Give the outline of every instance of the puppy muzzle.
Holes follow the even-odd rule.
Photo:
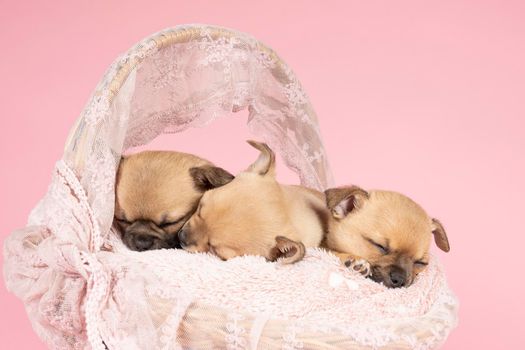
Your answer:
[[[393,266],[388,275],[388,279],[387,284],[390,286],[388,287],[397,288],[405,286],[408,278],[407,277],[406,271],[396,266]]]
[[[180,248],[180,245],[177,233],[172,234],[168,234],[156,226],[153,222],[139,220],[135,222],[124,231],[123,240],[129,248],[138,251],[143,251],[157,249]]]
[[[374,265],[372,275],[369,277],[376,282],[383,283],[386,287],[390,288],[394,288],[407,287],[412,283],[411,279],[406,270],[396,265],[386,267],[380,267]]]

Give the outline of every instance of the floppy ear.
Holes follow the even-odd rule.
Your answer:
[[[253,147],[260,151],[260,155],[254,163],[250,165],[246,171],[256,173],[260,175],[267,175],[275,176],[275,154],[267,144],[250,140],[246,141]]]
[[[211,166],[201,166],[199,167],[194,167],[189,169],[190,175],[193,179],[195,186],[200,190],[205,191],[222,186],[230,182],[234,179],[234,176],[225,170],[219,167]]]
[[[438,247],[443,251],[445,252],[449,252],[450,250],[450,245],[444,228],[440,221],[434,218],[432,220],[432,233],[434,236],[435,242]]]
[[[332,214],[335,218],[340,219],[344,218],[349,213],[360,208],[369,197],[368,192],[356,186],[349,187],[342,187],[325,190],[326,203]]]
[[[305,247],[303,243],[294,241],[287,238],[283,236],[278,236],[274,239],[276,240],[276,245],[272,248],[270,252],[269,261],[275,261],[279,259],[281,263],[285,264],[289,264],[294,263],[300,260],[304,257],[305,253]]]

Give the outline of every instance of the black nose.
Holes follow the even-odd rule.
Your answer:
[[[406,275],[404,271],[400,269],[394,269],[390,272],[389,276],[391,284],[393,288],[403,287],[405,285],[406,281]]]
[[[154,238],[152,236],[143,234],[139,234],[134,236],[134,243],[137,250],[142,251],[150,249],[153,245],[154,242]]]
[[[178,233],[178,237],[181,244],[184,245],[186,243],[187,235],[187,231],[183,229],[181,229]]]

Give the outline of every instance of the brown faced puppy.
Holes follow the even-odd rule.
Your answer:
[[[165,151],[147,151],[121,158],[117,175],[116,186],[115,221],[122,234],[123,241],[130,249],[140,251],[164,248],[180,248],[177,234],[179,230],[194,212],[201,197],[205,191],[225,184],[233,179],[233,175],[205,160],[190,154]]]
[[[192,252],[211,252],[224,260],[243,255],[260,255],[271,261],[278,259],[285,263],[291,263],[302,259],[306,247],[319,247],[324,231],[323,221],[325,224],[329,214],[324,203],[324,197],[322,193],[298,186],[287,186],[279,184],[275,179],[275,154],[266,144],[249,141],[247,142],[261,152],[257,160],[245,171],[236,176],[234,180],[225,186],[208,191],[203,196],[196,212],[178,233],[182,248]]]
[[[399,193],[387,191],[366,191],[358,187],[353,186],[330,189],[325,192],[327,205],[332,214],[327,235],[324,242],[325,246],[335,252],[345,264],[359,270],[365,275],[369,275],[374,280],[392,288],[412,285],[416,275],[422,271],[428,263],[428,253],[432,235],[439,249],[447,252],[451,249],[444,228],[438,220],[430,217],[419,205],[409,198]]]

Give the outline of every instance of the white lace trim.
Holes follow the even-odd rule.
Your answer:
[[[104,295],[105,295],[108,283],[108,279],[101,264],[96,258],[95,253],[97,253],[102,245],[102,237],[99,227],[95,220],[86,195],[82,187],[73,173],[63,161],[59,161],[56,166],[56,171],[65,179],[67,187],[71,188],[78,201],[89,217],[91,235],[90,246],[91,253],[84,251],[78,253],[87,271],[90,272],[88,286],[86,298],[85,313],[87,336],[92,348],[96,350],[106,350],[98,328],[100,321],[100,309]]]

